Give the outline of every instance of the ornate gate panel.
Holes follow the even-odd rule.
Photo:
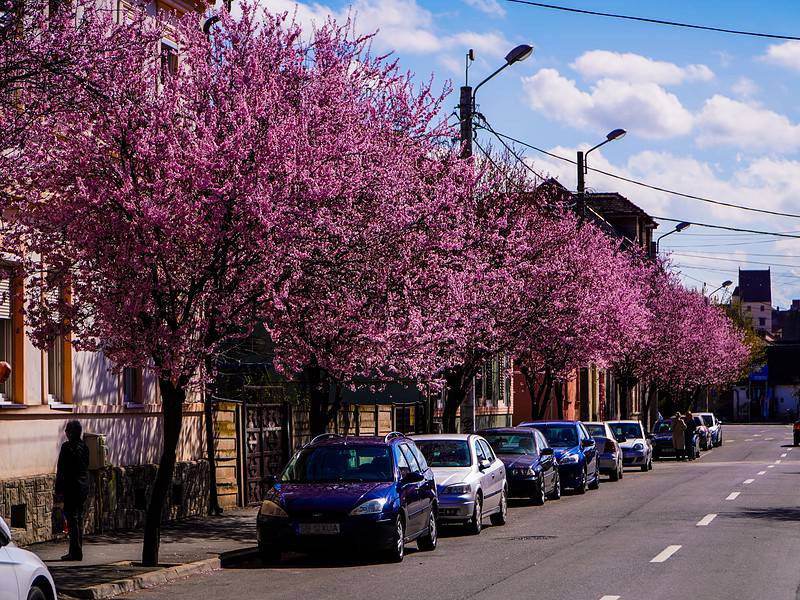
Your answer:
[[[288,460],[290,451],[289,434],[289,426],[290,420],[288,403],[269,403],[258,401],[264,398],[246,399],[243,407],[244,431],[244,471],[245,483],[244,488],[245,504],[256,504],[261,502],[267,489],[265,481],[267,477],[278,475]]]

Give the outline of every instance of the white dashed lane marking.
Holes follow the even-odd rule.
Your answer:
[[[776,465],[781,464],[782,461],[779,459],[775,461],[775,463]]]
[[[774,468],[775,465],[768,465],[767,468],[769,469]]]
[[[762,475],[766,473],[766,471],[760,471],[756,474],[758,475]]]
[[[784,458],[787,457],[787,453],[784,453],[780,455],[782,457],[780,458]]]
[[[735,500],[740,494],[740,492],[733,492],[727,496],[726,499],[727,500]]]
[[[713,513],[705,516],[695,525],[699,527],[702,526],[708,526],[714,519],[714,518],[718,515]]]
[[[602,597],[601,596],[600,600],[619,600],[620,598],[620,596],[616,595],[606,595]]]
[[[679,545],[670,545],[657,555],[649,562],[654,563],[661,563],[667,560],[679,550],[683,546]]]
[[[746,479],[743,483],[744,485],[748,485],[755,481],[751,477],[750,479]]]

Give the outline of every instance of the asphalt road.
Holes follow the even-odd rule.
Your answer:
[[[692,463],[658,462],[651,473],[628,470],[620,483],[603,482],[599,490],[548,502],[543,508],[514,503],[506,527],[487,526],[477,538],[444,531],[436,552],[421,553],[410,547],[403,564],[377,564],[347,558],[288,556],[279,567],[266,568],[256,560],[210,574],[127,596],[137,600],[168,598],[172,600],[235,599],[428,598],[503,598],[549,600],[715,600],[800,600],[800,448],[792,450],[789,426],[724,425],[725,443]]]

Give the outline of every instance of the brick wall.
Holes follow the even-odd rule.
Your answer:
[[[99,532],[141,528],[144,523],[145,508],[149,500],[157,471],[157,465],[138,465],[123,467],[111,467],[91,472],[91,485],[86,507],[85,532],[89,534]],[[63,525],[53,501],[55,475],[46,474],[31,477],[0,480],[0,515],[12,527],[15,541],[20,546],[63,537]],[[163,513],[164,521],[205,514],[208,506],[208,464],[204,461],[180,462],[176,465],[172,489],[167,499]]]

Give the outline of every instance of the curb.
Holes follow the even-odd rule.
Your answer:
[[[222,567],[222,559],[218,557],[163,568],[131,577],[86,587],[76,588],[61,588],[58,592],[59,599],[85,599],[100,600],[135,591],[158,586],[193,575],[209,573]]]

